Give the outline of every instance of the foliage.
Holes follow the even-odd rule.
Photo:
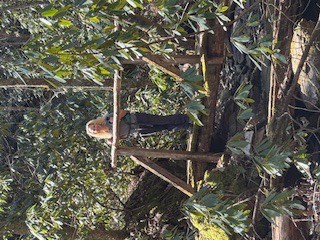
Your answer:
[[[283,214],[287,214],[290,216],[292,216],[298,213],[300,213],[301,210],[305,210],[305,208],[297,199],[293,199],[292,195],[296,192],[293,190],[285,190],[279,193],[275,192],[271,192],[267,194],[265,199],[261,205],[260,206],[260,210],[263,215],[263,216],[267,218],[269,222],[274,223],[273,219]]]
[[[253,155],[253,159],[259,171],[263,170],[263,171],[272,176],[281,176],[285,170],[289,168],[292,161],[291,156],[292,158],[292,152],[286,151],[284,149],[273,144],[267,139],[264,139],[261,143],[254,147],[255,154]]]
[[[250,109],[250,104],[254,103],[255,101],[251,98],[249,96],[250,90],[252,89],[252,85],[247,83],[243,82],[238,88],[234,95],[234,99],[235,103],[240,107],[237,118],[240,122],[245,123],[244,121],[246,121],[250,119],[253,115],[253,112],[251,108]]]
[[[244,136],[245,132],[240,132],[228,140],[227,148],[235,155],[245,156],[253,162],[261,178],[265,178],[266,174],[272,177],[283,176],[284,172],[290,167],[290,164],[294,162],[305,176],[309,176],[310,174],[305,152],[305,146],[302,139],[300,138],[301,134],[298,132],[293,139],[288,142],[290,143],[283,143],[283,146],[279,146],[270,141],[268,137],[264,137],[260,142],[248,142]],[[301,204],[301,202],[292,196],[296,192],[293,188],[292,190],[285,190],[281,192],[269,191],[265,192],[266,197],[260,207],[260,211],[265,218],[272,223],[274,218],[283,214],[287,214],[292,216],[300,211],[306,209]],[[238,116],[244,116],[243,112],[253,113],[250,105],[254,101],[248,97],[252,85],[242,83],[235,93],[234,99],[236,103],[240,108]],[[239,117],[240,121],[247,120],[250,118],[243,118]],[[299,144],[297,144],[299,139]]]
[[[174,227],[174,228],[169,230],[165,230],[160,236],[166,240],[193,240],[195,237],[195,232],[192,231],[188,229],[186,232],[184,231],[179,230],[178,227]]]
[[[33,235],[40,239],[45,238],[59,239],[66,229],[77,229],[78,236],[85,238],[90,231],[102,225],[105,229],[121,229],[126,225],[134,225],[125,222],[124,215],[130,212],[125,204],[128,198],[130,184],[133,174],[131,170],[135,165],[126,158],[122,158],[116,171],[111,171],[109,167],[109,156],[110,148],[103,140],[99,140],[88,137],[85,132],[85,124],[88,120],[101,115],[104,111],[109,110],[111,95],[105,92],[82,92],[72,91],[64,92],[36,93],[30,94],[30,99],[25,93],[22,98],[18,91],[8,97],[9,90],[3,98],[7,97],[7,105],[20,106],[27,103],[30,107],[19,113],[19,118],[14,120],[8,115],[2,118],[3,123],[0,129],[8,136],[13,136],[18,144],[14,154],[2,153],[14,158],[7,162],[2,162],[1,171],[7,171],[14,179],[6,178],[7,185],[3,185],[4,189],[0,205],[4,210],[0,215],[1,219],[14,222],[20,215],[21,221],[25,219],[28,226]],[[150,113],[161,114],[168,114],[182,111],[185,99],[185,95],[180,91],[169,92],[160,92],[155,88],[151,89],[147,88],[136,92],[134,96],[130,95],[127,105],[128,109],[143,111],[147,109]],[[185,131],[167,134],[160,133],[147,139],[143,138],[127,139],[125,144],[155,148],[185,149]],[[156,191],[154,195],[163,199],[166,210],[168,202],[173,201],[172,206],[179,203],[173,194],[169,191],[170,198],[165,194],[160,196]],[[146,204],[159,204],[157,198],[153,197]],[[49,95],[39,102],[39,98],[43,95]],[[14,121],[16,128],[9,129]],[[124,100],[130,92],[124,92]],[[144,209],[136,210],[142,213]],[[36,108],[30,108],[35,104]]]
[[[222,195],[217,194],[214,190],[204,187],[196,193],[185,203],[184,207],[187,214],[191,219],[209,224],[215,224],[229,235],[231,235],[235,233],[243,235],[248,229],[248,216],[250,212],[249,210],[242,210],[245,208],[244,204],[240,204],[234,203],[234,201],[226,198]],[[198,220],[192,219],[194,218],[199,218]],[[191,214],[193,214],[193,218],[191,217]]]
[[[0,175],[0,197],[1,195],[0,202],[0,216],[4,214],[7,210],[8,212],[7,206],[6,208],[8,197],[9,199],[9,195],[12,190],[11,183],[14,180],[8,176],[6,176]]]
[[[261,66],[267,66],[265,58],[270,61],[272,59],[278,62],[287,63],[287,62],[284,56],[280,54],[280,50],[275,48],[272,43],[272,39],[270,35],[260,36],[256,38],[251,37],[245,33],[247,29],[258,27],[260,23],[258,16],[251,13],[248,16],[247,21],[243,25],[238,27],[233,33],[230,39],[231,43],[237,48],[240,53],[246,54],[259,70],[262,70]]]
[[[89,138],[86,134],[84,126],[88,120],[101,114],[101,109],[106,108],[107,101],[104,93],[98,94],[75,92],[62,94],[41,106],[40,112],[25,112],[24,121],[19,124],[19,129],[15,134],[18,150],[14,157],[20,161],[12,161],[10,170],[16,181],[14,181],[15,187],[7,190],[11,197],[7,203],[11,210],[1,215],[2,219],[14,219],[18,215],[27,216],[27,223],[32,234],[40,239],[59,239],[60,234],[64,231],[66,227],[77,229],[80,235],[85,235],[85,232],[96,227],[101,224],[113,229],[121,229],[124,225],[122,218],[124,208],[123,204],[128,196],[127,189],[131,179],[130,168],[134,165],[126,163],[124,158],[120,163],[120,167],[115,171],[108,170],[110,162],[107,152],[109,148],[106,143]],[[130,174],[120,174],[126,171]],[[17,186],[20,190],[16,190]]]
[[[253,161],[257,168],[260,174],[267,173],[273,177],[277,176],[281,176],[286,169],[288,169],[292,160],[293,153],[285,149],[288,146],[278,146],[273,143],[266,137],[260,142],[256,142],[254,143],[248,142],[243,133],[240,132],[235,135],[229,139],[227,146],[230,151],[235,154],[240,155],[246,155]],[[234,100],[240,108],[238,115],[238,119],[243,123],[251,118],[253,114],[250,104],[254,102],[249,96],[250,89],[253,88],[251,84],[242,83],[239,87],[235,93]]]
[[[187,28],[196,30],[195,23],[206,26],[206,20],[215,16],[217,9],[215,3],[210,1],[184,2],[177,4],[177,1],[146,1],[142,0],[132,1],[101,1],[97,0],[91,1],[75,1],[62,0],[49,3],[44,3],[21,10],[13,8],[9,13],[11,17],[3,13],[8,22],[3,22],[3,26],[16,22],[15,26],[28,31],[33,36],[24,47],[20,60],[22,68],[15,69],[20,75],[29,72],[40,72],[48,78],[62,82],[66,79],[87,79],[98,84],[105,78],[112,75],[114,69],[119,68],[120,58],[131,59],[150,53],[167,55],[177,50],[178,44],[188,39],[182,35],[187,34]]]

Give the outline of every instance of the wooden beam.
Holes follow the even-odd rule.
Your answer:
[[[188,184],[179,178],[175,176],[166,170],[155,163],[145,158],[141,157],[139,157],[131,156],[131,159],[138,164],[142,166],[165,181],[169,183],[179,190],[184,193],[190,197],[194,194],[194,189]]]
[[[191,64],[196,64],[200,63],[200,55],[175,55],[171,57],[173,58],[168,59],[161,56],[156,56],[158,57],[164,62],[171,65],[184,64],[188,63]],[[134,59],[132,60],[128,59],[124,59],[120,61],[122,65],[123,64],[132,65],[147,64],[145,63],[147,62],[142,59]],[[217,64],[221,64],[224,62],[224,58],[222,57],[212,57],[207,59],[207,63],[210,64],[216,65]]]
[[[118,147],[117,150],[117,155],[134,156],[148,157],[155,158],[169,158],[179,160],[190,160],[200,162],[211,162],[215,163],[219,160],[222,155],[222,153],[203,153],[184,151],[174,150],[152,149],[147,149],[131,147]]]
[[[119,132],[120,118],[119,114],[120,106],[120,99],[121,79],[120,72],[119,70],[115,70],[114,75],[114,79],[113,98],[113,105],[114,103],[113,109],[114,107],[113,114],[113,139],[111,151],[111,167],[115,168],[117,165],[117,150],[119,143]]]
[[[149,64],[154,66],[161,70],[165,73],[169,75],[179,82],[183,82],[184,80],[181,76],[183,72],[177,67],[169,64],[163,60],[160,56],[152,55],[148,55],[150,56],[146,56],[142,57],[142,60]]]

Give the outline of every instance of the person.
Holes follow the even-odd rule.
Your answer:
[[[171,131],[180,130],[188,130],[191,125],[189,117],[185,114],[176,114],[163,116],[137,112],[130,112],[126,110],[120,109],[119,114],[120,122],[119,129],[119,133],[120,139],[124,139],[130,136],[135,136],[139,135],[144,136],[148,136],[160,131],[167,130]],[[95,119],[89,121],[86,125],[86,131],[88,135],[96,138],[100,138],[107,139],[107,143],[110,144],[112,143],[112,137],[113,115],[108,113],[104,115]]]

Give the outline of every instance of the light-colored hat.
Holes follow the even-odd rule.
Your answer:
[[[107,139],[111,139],[112,137],[112,132],[103,131],[103,132],[96,133],[92,133],[89,128],[90,125],[92,124],[96,124],[105,125],[105,121],[106,117],[104,114],[104,116],[91,120],[86,124],[86,131],[88,135],[96,138]]]

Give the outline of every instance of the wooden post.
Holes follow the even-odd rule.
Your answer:
[[[206,92],[206,98],[204,98],[203,105],[209,110],[207,115],[201,115],[201,120],[205,127],[199,128],[196,145],[194,151],[201,152],[208,152],[211,146],[214,133],[214,125],[216,113],[216,108],[218,96],[218,92],[221,75],[221,71],[223,66],[222,63],[219,65],[208,66],[208,57],[213,56],[224,58],[225,45],[224,47],[225,32],[220,24],[216,21],[213,22],[210,22],[210,26],[214,29],[214,34],[207,32],[199,35],[199,41],[200,49],[198,50],[201,57],[200,71],[203,75],[205,94]],[[195,186],[201,180],[207,167],[206,163],[194,162],[188,162],[188,182]],[[213,42],[216,44],[208,44]],[[200,31],[203,30],[200,26]]]
[[[159,177],[165,181],[171,184],[182,192],[189,196],[189,197],[193,195],[194,191],[194,189],[188,184],[182,180],[172,174],[165,169],[161,167],[155,163],[145,158],[141,157],[139,157],[131,156],[131,159],[135,162]]]
[[[119,116],[120,104],[120,96],[121,82],[121,78],[119,70],[115,70],[114,75],[114,79],[113,98],[114,105],[113,108],[113,135],[113,139],[111,153],[111,167],[115,168],[117,165],[117,150],[119,142],[119,126],[120,120]]]
[[[217,163],[220,158],[222,155],[222,153],[197,153],[185,151],[174,150],[152,149],[146,149],[131,147],[118,147],[117,149],[118,155],[135,156],[147,157],[156,158],[169,158],[179,160],[190,160],[200,162],[208,162]]]

